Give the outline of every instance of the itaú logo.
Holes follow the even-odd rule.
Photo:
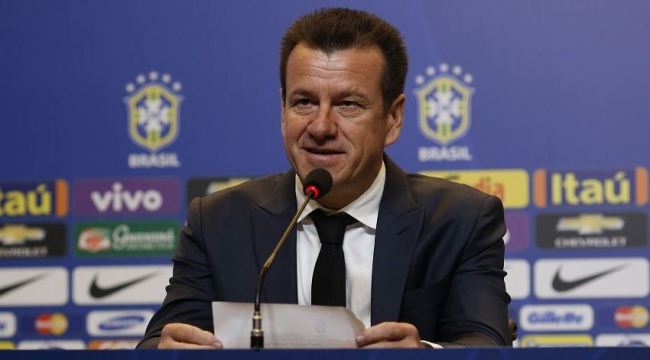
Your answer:
[[[111,331],[124,330],[132,328],[143,324],[146,320],[145,316],[137,315],[128,315],[126,316],[120,316],[108,319],[99,325],[99,329],[103,331]]]
[[[539,207],[556,206],[577,206],[584,205],[588,206],[613,205],[630,205],[645,206],[649,200],[649,190],[648,183],[649,175],[648,170],[642,167],[637,167],[633,169],[628,169],[593,171],[558,171],[543,169],[536,170],[533,175],[534,193],[533,199],[535,205]]]

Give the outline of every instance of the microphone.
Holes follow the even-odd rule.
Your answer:
[[[305,179],[303,187],[303,193],[309,197],[310,193],[312,195],[312,199],[317,199],[321,197],[326,195],[331,189],[333,182],[331,174],[326,170],[322,168],[318,168],[313,170],[309,173]]]
[[[262,320],[260,308],[260,294],[266,274],[280,249],[297,223],[299,217],[311,199],[315,200],[324,196],[331,190],[333,182],[331,174],[326,169],[318,168],[311,171],[304,180],[303,185],[303,193],[307,196],[288,225],[274,249],[265,262],[258,275],[258,279],[255,296],[254,307],[254,312],[252,320],[251,341],[251,349],[258,349],[264,348],[264,334],[262,328]]]

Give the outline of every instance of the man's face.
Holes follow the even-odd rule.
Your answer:
[[[384,147],[396,141],[401,128],[404,105],[404,94],[400,95],[391,105],[388,112],[384,113],[380,82],[384,67],[384,60],[380,50],[373,48],[339,50],[329,54],[298,44],[288,58],[286,73],[286,96],[283,100],[282,113],[282,132],[286,154],[302,180],[314,168],[324,168],[332,174],[334,182],[331,192],[318,202],[329,208],[340,209],[361,195],[371,184],[380,169]]]

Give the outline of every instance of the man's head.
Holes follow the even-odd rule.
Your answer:
[[[286,97],[286,77],[287,63],[290,53],[298,44],[302,44],[310,48],[320,50],[327,54],[339,50],[376,47],[383,54],[384,66],[381,82],[381,87],[384,104],[384,110],[388,111],[390,104],[403,92],[408,65],[407,53],[400,34],[396,28],[379,17],[364,11],[341,8],[324,8],[303,16],[295,21],[286,32],[281,42],[280,65],[280,74],[282,97]]]
[[[319,167],[327,169],[333,176],[334,184],[330,193],[319,201],[324,206],[336,209],[344,207],[368,189],[380,169],[384,148],[397,140],[401,129],[405,100],[403,92],[404,76],[406,72],[406,55],[398,31],[382,20],[370,14],[346,9],[318,10],[301,18],[289,29],[283,40],[282,79],[282,132],[286,153],[298,175],[303,178],[312,170]],[[392,72],[389,58],[394,55],[398,51],[401,68]]]

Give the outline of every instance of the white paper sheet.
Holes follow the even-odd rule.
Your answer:
[[[351,312],[347,309],[342,307],[320,306],[307,306],[288,304],[262,304],[261,309],[265,348],[356,348],[355,338],[364,328],[363,323]],[[214,333],[222,342],[225,348],[250,348],[250,333],[252,326],[253,303],[212,302]]]

